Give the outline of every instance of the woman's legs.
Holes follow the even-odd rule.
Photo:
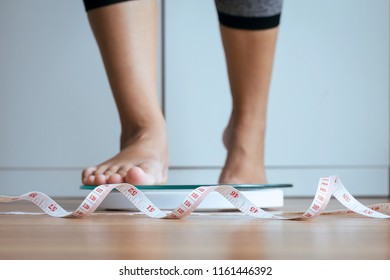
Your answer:
[[[85,169],[82,174],[82,180],[84,184],[97,185],[107,183],[115,183],[126,182],[136,184],[156,184],[164,182],[167,178],[168,162],[168,147],[165,121],[161,111],[157,96],[157,4],[155,0],[145,0],[141,1],[129,1],[90,10],[88,14],[89,20],[101,52],[108,77],[118,110],[122,128],[121,139],[121,151],[114,157],[96,166]]]
[[[221,32],[226,55],[233,104],[233,108],[229,123],[223,135],[223,140],[228,152],[226,162],[220,177],[220,183],[266,183],[266,176],[264,166],[264,139],[265,135],[267,102],[277,30],[276,28],[262,31],[252,31],[242,30],[221,26]]]
[[[261,184],[267,182],[264,166],[264,140],[265,134],[267,102],[277,35],[281,5],[281,1],[253,0],[216,0],[221,25],[220,29],[226,58],[233,104],[233,108],[229,122],[223,136],[223,140],[227,150],[227,158],[219,180],[220,183],[254,183]],[[234,15],[237,10],[238,16]],[[244,5],[239,8],[240,4]]]
[[[83,184],[95,184],[127,182],[137,184],[152,184],[164,182],[167,178],[168,160],[167,137],[165,123],[157,99],[157,74],[156,57],[157,9],[155,0],[145,0],[119,3],[91,10],[88,14],[90,22],[100,49],[118,109],[122,126],[121,145],[121,153],[95,167],[86,168],[82,173]],[[264,167],[264,141],[267,101],[273,61],[281,4],[281,0],[216,0],[221,24],[221,33],[224,46],[233,101],[233,109],[229,123],[224,133],[223,140],[228,151],[227,159],[219,180],[222,183],[266,183]],[[93,6],[99,2],[84,0]]]

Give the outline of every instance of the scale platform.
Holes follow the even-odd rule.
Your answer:
[[[139,189],[159,208],[165,210],[172,210],[181,204],[188,194],[194,189],[204,186],[219,186],[215,184],[185,185],[178,184],[176,185],[135,185]],[[288,188],[294,186],[291,184],[263,184],[259,185],[247,184],[223,184],[225,185],[229,185],[237,189],[257,206],[262,208],[281,207],[283,206],[283,188]],[[100,205],[98,209],[113,210],[137,210],[127,198],[116,190],[115,190],[110,193]],[[217,192],[213,191],[199,204],[197,210],[226,210],[235,209],[233,205]],[[86,191],[90,191],[96,187],[83,185],[79,189]]]

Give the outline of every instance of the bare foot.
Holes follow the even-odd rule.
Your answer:
[[[237,120],[238,118],[231,117],[228,125],[224,132],[223,139],[224,144],[227,150],[227,158],[223,169],[219,179],[219,183],[234,184],[264,184],[267,182],[265,172],[263,159],[264,149],[264,128],[265,126],[254,118],[247,120]]]
[[[165,182],[167,180],[168,162],[168,150],[167,135],[164,120],[158,124],[154,124],[135,129],[129,135],[122,135],[121,150],[116,156],[94,167],[90,167],[83,170],[82,175],[82,182],[86,185],[96,185],[127,182],[128,183],[141,185],[158,184]]]

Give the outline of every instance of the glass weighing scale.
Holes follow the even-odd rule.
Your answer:
[[[165,210],[171,210],[180,205],[188,194],[195,188],[209,186],[217,186],[220,184],[186,185],[134,185],[139,189],[159,208]],[[277,207],[283,207],[283,193],[282,188],[288,188],[294,186],[291,184],[263,184],[259,185],[245,184],[222,184],[225,185],[230,185],[238,190],[247,198],[257,206],[262,208]],[[114,189],[104,200],[100,205],[98,209],[127,210],[138,210],[124,195]],[[218,210],[235,209],[235,207],[216,191],[212,191],[199,205],[196,209],[201,210]],[[86,194],[97,186],[88,186],[85,185],[80,187],[80,189],[86,191]]]

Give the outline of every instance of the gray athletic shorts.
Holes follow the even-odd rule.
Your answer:
[[[277,27],[279,24],[283,0],[215,0],[219,20],[220,24],[233,28],[246,29],[252,30],[267,29]],[[133,0],[83,0],[87,11],[94,9],[121,2],[130,1],[135,1]]]

